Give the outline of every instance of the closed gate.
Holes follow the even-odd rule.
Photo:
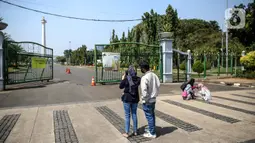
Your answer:
[[[37,81],[49,80],[53,79],[53,49],[45,47],[37,43],[31,42],[20,42],[8,41],[4,41],[4,84],[7,85],[23,83]],[[44,54],[41,54],[41,49],[44,48]]]
[[[101,44],[97,44],[96,43],[94,52],[95,56],[94,60],[95,68],[95,79],[97,83],[110,83],[117,82],[121,81],[121,78],[127,69],[129,65],[133,65],[136,68],[138,76],[142,76],[140,69],[138,69],[139,64],[141,61],[145,61],[149,62],[150,65],[153,72],[157,74],[160,79],[162,80],[162,50],[160,46],[154,45],[149,45],[140,43],[126,42],[120,42],[122,43]]]
[[[188,54],[184,52],[182,52],[178,50],[173,49],[174,53],[173,51],[173,82],[182,82],[187,81],[187,68]]]

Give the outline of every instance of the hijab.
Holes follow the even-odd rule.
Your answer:
[[[136,72],[133,66],[130,65],[128,69],[128,73],[127,78],[129,85],[129,92],[131,93],[132,92],[131,89],[132,86],[135,85],[132,78],[135,77],[136,77]]]

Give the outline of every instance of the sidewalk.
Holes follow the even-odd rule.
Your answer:
[[[197,79],[195,80],[199,82],[212,83],[221,84],[229,86],[245,87],[250,87],[254,88],[255,86],[255,79],[251,79],[237,78],[230,78],[232,77],[226,78],[213,78],[209,77],[206,79]]]
[[[36,107],[29,107],[5,108],[0,109],[0,118],[2,118],[0,122],[1,127],[0,132],[0,140],[6,143],[60,143],[64,142],[81,143],[123,143],[132,142],[136,143],[140,142],[159,143],[180,142],[178,143],[197,142],[201,142],[212,143],[216,142],[227,143],[241,142],[249,140],[255,141],[254,133],[255,131],[255,90],[240,90],[242,91],[213,92],[213,100],[211,105],[198,100],[188,101],[183,101],[179,95],[171,96],[166,96],[160,95],[157,100],[156,111],[156,129],[158,136],[156,139],[151,139],[145,138],[141,135],[131,137],[127,139],[121,136],[124,130],[124,113],[123,106],[120,100],[115,100],[99,102],[55,105]],[[140,106],[138,111],[138,126],[140,135],[144,132],[144,128],[147,122]]]

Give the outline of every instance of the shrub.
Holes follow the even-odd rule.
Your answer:
[[[211,62],[207,61],[206,64],[206,70],[210,70],[211,68]]]
[[[246,70],[250,71],[254,71],[255,69],[255,51],[251,51],[253,52],[250,52],[246,55],[240,58],[241,65],[242,64],[243,64]]]
[[[180,64],[180,68],[179,66],[180,70],[185,71],[186,71],[186,65],[187,65],[186,61],[184,61]]]
[[[102,67],[102,63],[98,63],[97,65],[98,67]]]
[[[200,77],[200,74],[204,71],[204,67],[202,63],[200,62],[202,61],[197,61],[193,64],[192,68],[194,72],[197,72],[199,77]]]

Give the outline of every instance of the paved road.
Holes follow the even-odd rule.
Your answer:
[[[71,67],[72,74],[69,75],[65,73],[65,67],[57,65],[54,65],[54,76],[55,80],[50,84],[46,85],[41,83],[33,83],[28,84],[30,88],[26,88],[14,90],[12,90],[5,92],[0,92],[0,107],[32,106],[51,104],[56,104],[74,102],[85,102],[103,100],[115,99],[119,98],[120,99],[122,91],[119,89],[117,84],[109,85],[98,85],[94,87],[90,86],[91,78],[94,74],[93,69],[85,68]],[[172,84],[170,85],[162,85],[160,89],[160,93],[169,95],[180,94],[180,84]],[[209,84],[208,87],[211,91],[221,91],[238,90],[242,90],[242,88],[237,88],[218,85]]]

